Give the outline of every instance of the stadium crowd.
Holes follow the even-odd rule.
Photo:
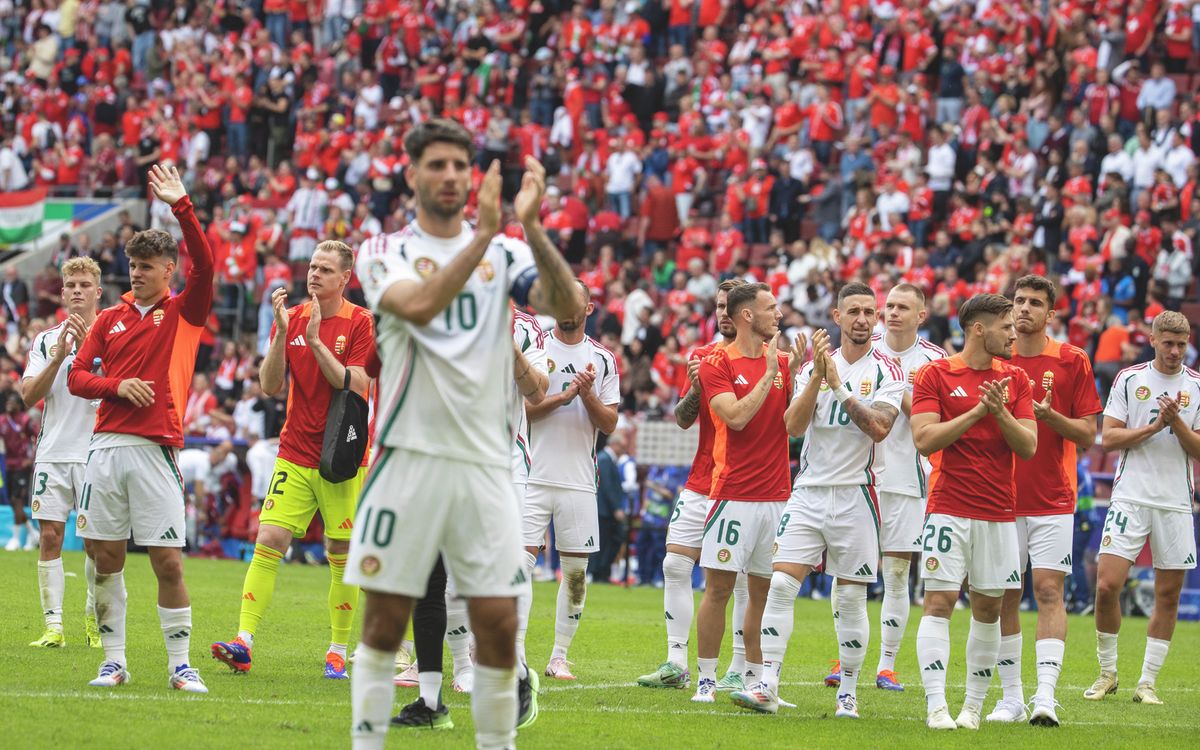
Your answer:
[[[188,435],[214,444],[275,437],[283,418],[282,400],[264,397],[255,379],[271,323],[270,294],[283,285],[304,296],[303,269],[319,239],[342,239],[352,246],[411,222],[415,209],[400,143],[411,124],[441,113],[464,123],[477,145],[476,188],[491,160],[503,162],[506,198],[515,194],[525,156],[538,157],[552,176],[542,222],[592,291],[597,306],[588,331],[618,355],[625,415],[666,416],[678,398],[689,352],[716,337],[713,307],[719,281],[737,276],[767,282],[784,305],[786,335],[829,327],[836,291],[849,280],[867,282],[881,300],[901,280],[921,286],[931,301],[922,335],[952,352],[962,344],[955,314],[961,302],[979,292],[1007,293],[1022,274],[1045,274],[1063,287],[1051,332],[1091,354],[1103,396],[1119,368],[1148,358],[1149,320],[1166,308],[1200,322],[1194,286],[1200,226],[1199,0],[968,1],[796,0],[773,7],[753,0],[671,0],[579,2],[197,1],[0,0],[0,191],[45,186],[58,195],[145,195],[150,165],[168,160],[179,164],[216,257],[219,288],[187,409]],[[56,314],[62,262],[86,254],[103,268],[108,300],[128,287],[124,244],[140,226],[130,216],[97,241],[65,235],[49,266],[28,280],[7,274],[2,291],[6,333],[2,383],[9,473],[27,470],[33,425],[12,390],[30,341]],[[168,209],[158,201],[148,223],[179,232]]]

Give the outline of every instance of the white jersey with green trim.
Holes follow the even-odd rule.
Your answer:
[[[876,474],[882,463],[874,442],[851,421],[849,414],[826,383],[822,383],[811,420],[805,433],[798,474],[793,486],[876,486]],[[904,392],[904,381],[898,364],[873,348],[852,364],[846,360],[840,349],[833,351],[832,358],[843,381],[842,388],[848,389],[855,399],[869,407],[879,404],[887,404],[899,410]],[[813,376],[813,364],[809,361],[798,375],[793,398],[797,398]]]
[[[591,491],[597,490],[596,442],[597,433],[580,398],[576,397],[530,426],[532,461],[529,483]],[[560,393],[569,386],[577,374],[591,365],[597,374],[592,387],[602,404],[613,405],[621,401],[615,355],[589,337],[574,345],[565,344],[551,332],[544,338],[549,382],[548,394]]]
[[[74,361],[79,342],[73,342],[71,352],[67,354],[55,377],[45,398],[41,429],[36,448],[35,459],[38,463],[85,463],[96,420],[96,412],[100,402],[81,398],[70,393],[67,386],[68,372]],[[48,368],[54,357],[65,327],[61,323],[43,331],[34,337],[22,379],[37,376]]]
[[[529,425],[524,399],[514,379],[510,416],[513,437],[512,468],[514,485],[527,485],[532,461],[529,445]],[[514,310],[513,337],[515,344],[525,357],[533,371],[547,374],[547,368],[545,348],[545,335],[534,317],[519,310]]]
[[[889,434],[877,449],[882,455],[885,468],[877,472],[878,477],[877,488],[882,491],[924,499],[927,495],[927,480],[931,467],[928,460],[920,455],[913,440],[909,418],[901,410]],[[949,356],[944,350],[918,336],[914,345],[901,352],[894,351],[888,346],[884,335],[878,333],[872,340],[876,350],[885,356],[898,360],[904,379],[907,393],[911,397],[916,372],[927,363]]]
[[[459,294],[428,325],[418,326],[379,308],[384,292],[395,283],[408,280],[421,282],[453,260],[472,241],[474,229],[464,221],[460,235],[450,239],[429,236],[413,222],[398,232],[369,238],[360,248],[355,266],[369,308],[380,316],[376,341],[382,365],[379,381],[380,395],[375,440],[381,445],[478,464],[509,467],[512,461],[513,435],[510,429],[513,349],[507,343],[512,331],[510,298],[516,285],[531,283],[537,272],[531,250],[524,242],[505,236],[496,236]]]
[[[1158,432],[1137,446],[1121,451],[1113,482],[1111,499],[1146,507],[1191,512],[1194,485],[1192,462],[1171,427]],[[1136,429],[1150,425],[1159,414],[1158,397],[1162,395],[1181,399],[1180,420],[1192,430],[1200,428],[1200,373],[1185,367],[1176,375],[1167,375],[1157,370],[1152,361],[1120,371],[1114,380],[1103,415],[1121,421],[1129,428]]]

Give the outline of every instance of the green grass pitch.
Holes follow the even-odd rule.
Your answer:
[[[571,653],[578,683],[543,681],[540,720],[517,739],[522,748],[746,748],[757,747],[948,748],[998,742],[1019,749],[1129,747],[1148,741],[1160,748],[1194,747],[1200,722],[1200,625],[1180,623],[1158,685],[1166,706],[1139,706],[1129,700],[1140,669],[1145,637],[1145,619],[1127,620],[1120,639],[1120,691],[1099,705],[1082,699],[1082,692],[1097,674],[1091,618],[1072,617],[1059,693],[1062,729],[986,725],[978,732],[931,733],[923,726],[924,704],[913,648],[919,613],[913,609],[898,669],[908,691],[888,694],[866,683],[859,689],[861,721],[833,720],[834,693],[819,683],[836,651],[828,602],[797,601],[797,623],[783,677],[782,696],[799,706],[773,717],[747,714],[720,698],[715,706],[693,706],[690,692],[635,688],[634,678],[655,668],[665,656],[661,590],[591,586],[584,617]],[[88,687],[102,655],[81,645],[84,592],[81,554],[67,554],[66,647],[58,652],[27,647],[41,632],[34,553],[0,554],[0,575],[9,585],[0,614],[0,648],[5,668],[0,676],[0,715],[6,747],[102,750],[106,748],[347,748],[350,720],[349,681],[333,682],[321,678],[328,628],[325,610],[327,569],[283,565],[272,607],[259,635],[252,674],[237,676],[208,657],[208,643],[235,635],[244,565],[228,561],[188,560],[185,566],[195,614],[191,653],[212,692],[207,696],[182,695],[168,689],[164,650],[155,609],[154,579],[145,555],[131,556],[126,572],[129,595],[128,654],[133,683],[109,692]],[[446,694],[456,726],[451,732],[391,733],[390,747],[461,748],[474,746],[468,697]],[[537,584],[528,649],[532,668],[544,669],[552,643],[555,584]],[[962,700],[967,612],[954,614],[949,696],[953,714]],[[1027,695],[1034,689],[1033,614],[1024,615],[1025,634],[1024,675]],[[878,604],[871,604],[870,669],[878,655]],[[397,689],[397,706],[416,698],[416,689]],[[986,711],[1000,695],[993,682]]]

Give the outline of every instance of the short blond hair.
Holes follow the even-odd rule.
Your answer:
[[[1179,312],[1171,311],[1165,311],[1160,313],[1154,318],[1152,326],[1152,333],[1159,336],[1163,333],[1172,333],[1190,335],[1190,324],[1186,317]]]
[[[327,240],[320,243],[315,247],[314,252],[328,252],[337,254],[343,271],[349,270],[353,267],[355,260],[355,254],[352,248],[346,243],[336,240]]]
[[[69,276],[80,274],[86,274],[91,275],[98,284],[101,279],[101,271],[100,267],[96,261],[89,257],[76,257],[68,260],[61,266],[61,275],[64,280]]]

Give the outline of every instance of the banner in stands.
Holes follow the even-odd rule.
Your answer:
[[[41,236],[44,214],[44,206],[47,190],[43,187],[32,190],[11,192],[0,195],[0,245],[14,244],[36,240]]]

